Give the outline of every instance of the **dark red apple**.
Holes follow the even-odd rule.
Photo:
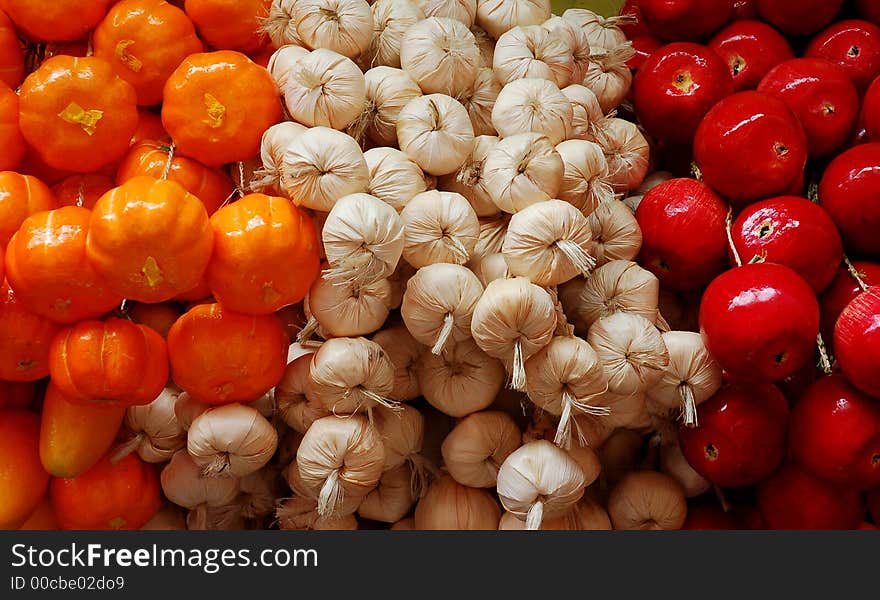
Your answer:
[[[836,224],[841,234],[846,250],[858,255],[880,255],[880,143],[871,143],[854,147],[841,154],[831,162],[822,177],[819,188],[819,200]]]
[[[827,344],[833,344],[834,328],[838,318],[845,307],[857,296],[861,293],[862,289],[858,282],[845,266],[841,266],[831,283],[819,298],[821,325],[822,332]],[[867,286],[880,285],[880,264],[866,261],[854,261],[853,265],[860,278]]]
[[[809,155],[812,159],[825,157],[839,150],[850,138],[857,125],[860,107],[860,96],[846,72],[836,64],[820,58],[803,58],[789,60],[774,67],[762,80],[758,86],[758,91],[772,95],[783,101],[798,118],[807,136]]]
[[[748,381],[769,382],[779,381],[792,375],[812,358],[819,327],[819,309],[813,290],[796,272],[786,266],[770,263],[757,263],[735,268],[720,275],[706,288],[701,304],[699,318],[702,337],[707,349],[723,369],[735,378]]]
[[[761,484],[758,490],[758,505],[765,520],[771,529],[788,530],[826,530],[857,529],[862,521],[865,510],[860,494],[856,491],[836,487],[832,484],[816,477],[794,463],[790,463],[782,468],[770,479]]]
[[[756,21],[747,20],[733,22],[717,33],[708,44],[726,63],[732,75],[735,89],[739,91],[756,89],[762,78],[775,66],[796,57],[787,40],[778,32],[767,24]]]
[[[862,522],[858,528],[860,530],[877,530],[878,528],[872,524],[868,522]]]
[[[864,92],[873,80],[880,75],[880,27],[867,21],[859,20],[845,20],[834,24],[817,35],[808,46],[805,56],[825,59],[840,65],[852,80],[860,92]]]
[[[717,102],[733,93],[733,81],[724,62],[709,48],[699,44],[681,42],[666,45],[653,53],[642,65],[635,76],[633,89],[635,109],[640,122],[649,134],[658,140],[679,144],[690,144],[703,117]]]
[[[880,25],[880,3],[875,0],[855,0],[855,4],[859,13],[863,19],[870,21],[876,25]]]
[[[759,509],[755,506],[734,507],[734,512],[738,521],[741,525],[740,528],[746,530],[764,530],[768,529],[767,525],[762,516]]]
[[[663,47],[663,41],[649,34],[647,35],[639,36],[631,39],[632,46],[635,51],[635,55],[626,64],[632,69],[636,70],[640,69],[646,60],[650,57],[658,50]]]
[[[709,35],[724,25],[732,18],[734,0],[639,0],[638,5],[646,25],[654,35],[667,41],[697,41]]]
[[[684,525],[682,527],[683,530],[734,530],[739,529],[739,524],[734,516],[729,513],[727,513],[718,506],[698,504],[688,506],[687,515]]]
[[[698,427],[679,427],[679,439],[682,452],[693,469],[714,484],[726,487],[748,486],[759,482],[771,475],[782,462],[785,452],[785,441],[789,414],[787,401],[779,390],[771,384],[757,384],[753,385],[734,384],[723,387],[711,398],[698,406]]]
[[[807,138],[797,118],[781,100],[760,92],[746,91],[727,97],[710,110],[697,129],[694,145],[694,156],[705,182],[730,201],[740,206],[762,199],[786,194],[803,179],[807,156]]]
[[[880,398],[880,287],[872,287],[857,296],[841,313],[835,326],[834,345],[837,360],[842,372],[856,388],[876,398]]]
[[[869,141],[874,142],[880,142],[880,76],[869,87],[862,100],[861,122],[865,129]]]
[[[641,36],[650,36],[651,34],[644,22],[639,6],[639,0],[626,0],[622,5],[618,16],[631,16],[634,20],[620,22],[618,26],[623,32],[627,38],[631,40]]]
[[[834,19],[845,0],[756,0],[758,14],[761,20],[768,23],[788,36],[804,36],[813,34],[825,27]]]
[[[735,0],[734,5],[734,11],[733,20],[753,20],[757,18],[757,11],[756,0]]]
[[[768,262],[786,265],[803,277],[817,294],[825,289],[836,275],[842,259],[842,242],[834,222],[822,207],[804,198],[793,196],[784,196],[751,204],[740,213],[732,227],[733,242],[743,262],[748,262],[757,256]]]
[[[665,288],[684,291],[701,289],[726,268],[727,246],[725,222],[729,207],[708,186],[694,179],[679,178],[666,181],[653,188],[644,196],[637,209],[635,215],[641,229],[643,239],[639,263],[658,277]]]
[[[880,488],[866,493],[866,502],[869,513],[874,523],[880,525]]]

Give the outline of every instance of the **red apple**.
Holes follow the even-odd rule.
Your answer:
[[[711,34],[729,21],[733,13],[733,0],[639,0],[638,4],[646,25],[653,34],[667,41],[696,41]]]
[[[835,326],[834,345],[837,360],[842,372],[856,388],[876,398],[880,398],[880,287],[872,287],[859,295],[842,311]]]
[[[626,0],[622,5],[618,14],[621,16],[631,15],[635,20],[631,22],[622,22],[617,26],[621,29],[628,39],[632,40],[641,36],[650,36],[651,34],[644,22],[639,6],[639,0]]]
[[[733,93],[733,81],[724,62],[711,50],[705,46],[692,43],[681,42],[666,45],[653,53],[642,65],[635,77],[633,90],[636,113],[641,123],[649,134],[659,140],[679,144],[691,144],[698,126],[705,115],[717,102]]]
[[[786,266],[770,263],[756,263],[736,268],[719,275],[705,290],[700,308],[699,319],[702,336],[707,349],[723,369],[733,377],[741,380],[766,382],[779,381],[792,375],[812,358],[819,327],[819,311],[814,292],[802,277]]]
[[[859,20],[845,20],[834,24],[817,35],[808,46],[805,56],[826,59],[841,66],[854,83],[860,92],[864,92],[873,80],[880,75],[880,27],[867,21]]]
[[[735,0],[734,5],[734,11],[733,20],[753,20],[757,18],[757,11],[756,0]]]
[[[822,207],[804,198],[793,196],[784,196],[751,204],[741,212],[732,227],[733,242],[743,262],[749,262],[755,257],[762,257],[764,261],[786,265],[803,277],[817,294],[826,288],[835,276],[842,259],[842,243],[834,222]]]
[[[862,521],[865,509],[860,494],[856,491],[836,487],[829,483],[814,476],[795,464],[791,463],[783,467],[770,479],[761,484],[758,490],[758,505],[765,520],[771,529],[790,530],[824,530],[857,529]]]
[[[684,524],[681,530],[734,530],[739,529],[739,525],[734,516],[729,513],[724,512],[720,507],[711,505],[698,504],[689,506],[688,505],[687,516]]]
[[[632,46],[635,51],[635,55],[626,64],[632,69],[637,70],[641,68],[645,61],[649,58],[658,50],[663,46],[663,42],[649,33],[648,35],[638,36],[631,39]]]
[[[858,11],[862,18],[871,22],[877,25],[880,25],[880,4],[875,0],[854,0]]]
[[[738,521],[741,525],[740,529],[749,530],[764,530],[768,529],[767,525],[762,516],[759,509],[755,506],[734,507],[734,512]]]
[[[880,142],[880,77],[878,77],[869,87],[864,96],[862,102],[862,107],[861,120],[866,132],[869,141],[874,142]]]
[[[726,268],[727,248],[725,223],[728,207],[708,186],[696,180],[682,178],[665,181],[645,194],[636,211],[635,215],[642,232],[643,241],[639,261],[641,265],[656,275],[665,288],[684,291],[701,289]]]
[[[679,427],[679,437],[682,453],[695,471],[716,485],[728,487],[748,486],[759,482],[771,475],[783,460],[788,419],[788,404],[782,393],[772,384],[757,384],[753,385],[734,384],[723,387],[711,398],[697,407],[698,427]]]
[[[858,528],[860,530],[877,530],[878,528],[872,524],[868,522],[862,522]]]
[[[772,95],[783,101],[798,118],[807,136],[809,155],[813,159],[827,156],[839,150],[850,138],[856,127],[860,108],[860,96],[846,72],[836,64],[820,58],[804,58],[790,60],[776,66],[764,77],[758,86],[758,91]]]
[[[768,23],[788,36],[801,36],[810,35],[827,26],[835,18],[845,0],[757,0],[756,4],[760,19]]]
[[[826,344],[833,344],[834,328],[838,318],[845,307],[857,296],[862,292],[861,286],[845,266],[841,266],[831,283],[819,298],[821,327]],[[867,286],[880,285],[880,264],[866,261],[856,261],[851,263],[862,280]]]
[[[760,92],[746,91],[727,97],[710,110],[697,129],[694,145],[694,157],[706,183],[731,202],[741,206],[757,200],[786,194],[802,180],[807,158],[807,138],[797,118],[781,100]]]
[[[796,57],[787,39],[769,25],[756,21],[745,20],[732,23],[717,33],[708,44],[726,63],[731,73],[736,91],[754,90],[763,77],[775,66]]]
[[[819,198],[821,203],[835,222],[842,236],[845,248],[852,253],[867,255],[880,255],[880,171],[880,143],[871,143],[854,147],[841,154],[831,162],[822,177],[819,188]]]
[[[875,524],[880,524],[880,488],[866,493],[866,500],[868,511],[872,519]]]

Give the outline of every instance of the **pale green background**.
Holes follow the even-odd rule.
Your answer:
[[[610,16],[618,14],[620,8],[623,4],[623,0],[551,0],[553,13],[559,15],[569,8],[585,8],[602,15],[606,16]]]

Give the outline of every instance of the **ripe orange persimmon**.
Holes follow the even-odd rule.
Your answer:
[[[77,172],[91,172],[120,159],[129,147],[129,142],[138,125],[137,99],[134,88],[116,75],[108,61],[95,57],[80,58],[61,55],[45,60],[38,69],[26,77],[20,89],[20,126],[25,139],[49,165],[59,169]]]
[[[163,338],[167,338],[168,332],[175,322],[181,316],[182,312],[174,303],[169,302],[154,304],[148,304],[133,302],[128,305],[127,309],[128,315],[134,322],[148,327],[160,334]]]
[[[169,369],[166,343],[161,335],[150,328],[124,319],[109,318],[104,321],[90,320],[82,321],[59,331],[52,341],[49,353],[49,369],[53,384],[72,402],[98,402],[105,405],[127,406],[148,404],[156,398],[167,382]]]
[[[193,23],[182,10],[163,0],[122,0],[115,4],[94,31],[93,44],[95,56],[105,59],[112,65],[116,74],[135,87],[139,105],[153,105],[161,102],[163,87],[168,77],[187,56],[205,50],[201,40],[197,37]]]
[[[27,146],[19,125],[19,98],[17,94],[3,83],[0,83],[0,147],[2,151],[0,155],[0,170],[7,171],[17,169],[21,164],[27,150]]]
[[[78,40],[97,25],[105,15],[109,6],[116,0],[0,0],[0,8],[12,19],[19,31],[29,37],[39,41],[69,41]]]
[[[46,377],[49,373],[48,357],[50,344],[60,325],[27,310],[19,300],[14,291],[5,283],[0,291],[0,379],[11,381],[35,381]]]
[[[0,529],[15,529],[22,525],[39,504],[45,494],[50,475],[43,469],[39,456],[39,441],[40,417],[34,413],[22,410],[2,409],[0,413],[0,489]]]
[[[193,159],[175,153],[171,158],[167,178],[180,184],[190,193],[197,197],[205,206],[208,215],[212,215],[232,194],[234,187],[229,177],[218,169],[208,167]],[[144,175],[159,179],[165,171],[171,150],[171,146],[155,141],[143,141],[133,146],[120,164],[117,174],[117,183],[121,185],[135,176]]]
[[[214,250],[206,272],[207,281],[217,301],[229,310],[250,314],[271,314],[284,306],[298,302],[303,299],[321,270],[317,234],[311,217],[296,207],[288,199],[260,194],[250,194],[216,212],[211,219],[214,236]]]
[[[107,175],[87,173],[85,174],[73,174],[52,186],[51,190],[56,199],[59,206],[77,206],[89,209],[93,209],[98,199],[115,186],[114,180]]]
[[[37,212],[53,209],[57,207],[57,202],[50,189],[41,181],[34,177],[10,171],[0,172],[0,246],[5,247],[27,217]]]
[[[37,394],[37,384],[34,382],[13,382],[0,380],[0,409],[7,408],[25,409],[30,408],[33,404]]]
[[[100,197],[93,210],[86,245],[87,258],[110,287],[127,299],[145,302],[163,302],[198,285],[208,263],[213,243],[212,233],[204,205],[177,182],[140,176],[131,179]]]
[[[219,166],[225,163],[245,160],[259,153],[263,132],[282,118],[280,91],[269,73],[241,53],[232,51],[192,54],[176,69],[165,85],[162,118],[164,127],[175,141],[179,151],[209,166]]]
[[[196,305],[177,320],[168,333],[168,344],[173,380],[196,400],[210,404],[254,401],[277,384],[283,374],[286,363],[288,341],[280,319],[274,315],[255,316],[231,312],[217,303]]]
[[[0,9],[0,82],[4,83],[9,87],[14,89],[20,84],[24,76],[24,52],[13,23],[4,12]]]
[[[36,508],[18,530],[25,531],[46,530],[50,531],[59,529],[58,523],[51,505],[51,501],[47,493]]]
[[[272,0],[185,0],[184,9],[195,24],[201,37],[211,46],[216,49],[235,50],[250,54],[258,51],[269,43],[268,37],[259,31],[263,20],[268,14]]]
[[[87,208],[68,206],[53,210],[40,212],[27,218],[9,242],[5,259],[7,280],[24,306],[34,313],[60,323],[72,323],[85,319],[98,318],[119,305],[124,297],[112,291],[95,271],[86,257],[86,242],[91,213]]]
[[[131,140],[132,146],[140,142],[149,140],[159,142],[166,142],[170,143],[171,139],[165,130],[162,124],[161,117],[158,113],[143,107],[138,107],[138,113],[139,117],[138,126]]]
[[[53,478],[50,484],[50,495],[53,508],[60,527],[67,530],[138,530],[151,519],[162,505],[158,472],[154,467],[140,459],[136,453],[131,453],[113,465],[108,454],[104,456],[89,470],[75,478]]]
[[[210,288],[207,283],[206,278],[203,276],[198,284],[192,289],[177,295],[173,300],[186,303],[209,300],[208,304],[214,302]]]

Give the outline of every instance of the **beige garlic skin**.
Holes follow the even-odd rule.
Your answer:
[[[496,530],[502,513],[494,496],[485,490],[463,486],[448,476],[442,476],[433,482],[425,495],[419,502],[415,509],[415,530]]]
[[[660,463],[661,471],[676,480],[682,487],[687,498],[693,498],[701,495],[712,488],[712,483],[696,472],[686,460],[677,442],[662,444],[660,450]]]
[[[260,519],[269,515],[274,511],[276,498],[280,496],[280,471],[278,467],[272,466],[267,466],[255,472],[243,477],[239,480],[240,488],[240,493],[236,501],[241,508],[242,515],[249,519]]]
[[[239,479],[235,477],[204,477],[201,473],[201,468],[193,459],[186,450],[179,450],[163,468],[160,475],[160,482],[164,496],[176,505],[186,508],[191,509],[201,504],[206,504],[210,506],[222,506],[230,503],[238,496],[240,488]]]
[[[519,428],[510,416],[503,412],[489,410],[472,413],[458,422],[455,427],[444,439],[441,450],[445,467],[451,476],[460,484],[476,488],[490,488],[495,486],[499,469],[507,457],[521,445]]]
[[[410,74],[426,94],[443,94],[454,97],[466,90],[474,83],[479,66],[480,52],[473,34],[466,25],[457,20],[444,17],[428,17],[408,29],[404,35],[400,55],[401,67]]]
[[[425,18],[425,13],[417,4],[409,0],[376,0],[371,7],[371,11],[373,23],[373,33],[366,54],[370,68],[381,66],[401,68],[400,54],[404,36],[409,28]]]
[[[413,197],[427,190],[425,175],[417,164],[405,154],[397,149],[385,147],[377,147],[364,152],[364,157],[367,164],[370,179],[367,188],[368,193],[385,202],[400,212]]]
[[[359,505],[357,513],[360,517],[386,523],[394,523],[407,515],[415,504],[417,498],[413,495],[412,474],[412,466],[408,463],[402,463],[396,467],[386,470],[380,478],[376,488],[367,494]]]
[[[482,136],[486,135],[493,136],[497,134],[491,119],[491,113],[502,87],[491,68],[480,67],[473,84],[455,98],[464,106],[468,113],[476,136]]]
[[[609,200],[600,204],[596,208],[588,217],[588,221],[594,241],[594,253],[599,267],[613,260],[635,260],[641,248],[643,240],[641,230],[634,216],[623,203],[616,200]]]
[[[437,176],[447,175],[459,169],[473,149],[475,135],[468,111],[460,102],[447,95],[433,93],[411,99],[398,114],[397,129],[397,137],[400,149],[413,159],[426,173]]]
[[[504,384],[505,372],[501,362],[482,351],[473,340],[467,340],[447,345],[439,355],[428,352],[423,353],[416,367],[416,374],[421,391],[428,403],[445,414],[454,417],[462,417],[484,409],[491,405]]]
[[[126,445],[133,448],[144,461],[152,463],[160,463],[170,460],[175,453],[186,445],[186,431],[180,424],[175,413],[175,406],[181,391],[167,386],[154,401],[146,405],[130,406],[126,410],[122,428],[133,437]]]
[[[162,506],[159,510],[140,530],[149,531],[177,531],[186,530],[186,522],[184,513],[179,507],[172,503],[168,502],[163,502]]]
[[[555,147],[562,159],[564,168],[558,198],[571,204],[581,211],[585,216],[589,216],[604,202],[614,200],[614,192],[608,180],[609,174],[608,164],[601,146],[592,142],[576,139],[563,141]]]
[[[569,139],[595,141],[595,130],[603,123],[605,116],[595,94],[588,88],[579,84],[572,84],[561,89],[562,93],[568,98],[573,110],[572,129]]]
[[[420,387],[416,373],[418,361],[423,351],[424,347],[416,341],[405,327],[400,325],[381,330],[373,336],[372,341],[378,344],[382,347],[392,364],[394,371],[394,386],[387,398],[400,402],[406,402],[414,399],[421,395]]]
[[[585,33],[579,28],[555,14],[542,23],[542,27],[551,32],[552,36],[560,40],[566,45],[567,51],[571,58],[572,69],[570,83],[577,85],[584,80],[590,64],[591,49]]]
[[[603,112],[607,114],[618,107],[625,99],[632,85],[632,72],[626,64],[635,53],[630,43],[626,42],[620,45],[610,49],[595,48],[592,54],[591,64],[584,79],[583,84],[594,92],[598,99]]]
[[[364,52],[368,47],[372,36],[373,22],[369,4],[364,0],[297,0],[295,13],[297,34],[304,44],[312,48],[326,48],[351,58],[355,58]]]
[[[471,264],[491,254],[500,253],[502,248],[504,239],[510,219],[510,214],[499,213],[498,215],[479,219],[480,233],[471,258]]]
[[[588,341],[598,354],[608,377],[609,392],[621,395],[631,395],[643,393],[659,381],[665,368],[669,363],[669,355],[660,333],[651,322],[641,316],[623,312],[618,312],[598,320],[589,328]]]
[[[256,174],[254,184],[263,189],[267,189],[275,194],[282,194],[280,179],[287,149],[293,141],[309,128],[292,121],[286,121],[272,126],[264,132],[261,142],[261,149],[260,153],[262,165],[262,169]]]
[[[400,69],[386,66],[377,66],[365,71],[365,102],[361,113],[350,125],[347,132],[358,141],[362,141],[365,137],[377,144],[385,146],[396,146],[398,142],[396,127],[400,112],[409,101],[422,95],[421,90],[409,74]]]
[[[562,159],[548,137],[540,133],[527,132],[511,135],[503,139],[490,149],[485,158],[482,172],[489,197],[499,210],[508,213],[515,213],[533,204],[553,199],[559,191],[564,170]]]
[[[281,530],[358,530],[358,523],[354,514],[320,516],[317,511],[317,501],[299,496],[282,500],[276,509],[276,519]]]
[[[487,33],[484,29],[477,25],[473,25],[470,30],[475,37],[476,43],[480,52],[480,68],[486,68],[491,69],[493,63],[495,44],[494,38]]]
[[[346,128],[362,112],[366,95],[366,87],[363,71],[350,59],[332,50],[320,48],[297,60],[284,79],[281,89],[288,112],[294,120],[309,127],[323,126],[338,130]]]
[[[415,521],[414,517],[406,517],[392,524],[389,530],[396,531],[415,530]]]
[[[280,48],[286,45],[300,45],[302,42],[296,30],[296,6],[299,0],[273,0],[269,8],[269,12],[263,24],[262,29],[269,37],[275,47]]]
[[[578,318],[587,328],[600,319],[619,312],[624,312],[641,316],[652,323],[656,322],[658,314],[659,280],[651,273],[634,262],[622,260],[613,260],[594,270],[587,279],[576,301]]]
[[[306,394],[309,378],[310,367],[313,353],[311,352],[295,359],[287,364],[283,377],[274,390],[276,406],[276,412],[286,424],[301,434],[305,432],[314,421],[331,413],[318,401],[310,401]]]
[[[499,143],[499,139],[493,135],[479,135],[475,140],[474,148],[470,155],[456,172],[438,179],[438,188],[443,191],[454,192],[460,194],[467,199],[478,218],[494,217],[499,213],[499,209],[492,200],[487,187],[484,167],[485,161],[490,151]]]
[[[476,23],[490,34],[493,38],[497,39],[505,32],[517,26],[541,24],[551,16],[551,6],[549,0],[479,0],[477,10]]]
[[[263,467],[271,458],[277,448],[278,436],[274,427],[255,409],[249,406],[233,403],[211,408],[194,419],[188,431],[187,442],[187,450],[194,460],[201,468],[203,475],[217,477],[243,477]]]
[[[650,150],[647,140],[635,124],[618,118],[609,118],[602,121],[595,131],[595,139],[604,149],[609,166],[609,177],[612,187],[619,193],[623,193],[640,188],[646,176],[649,166]]]
[[[389,315],[392,292],[390,282],[386,279],[380,279],[371,283],[362,283],[355,281],[343,283],[333,283],[322,274],[312,285],[308,294],[308,315],[316,320],[323,337],[354,337],[373,333],[382,327]],[[303,331],[308,332],[308,326]]]
[[[382,441],[385,452],[384,470],[386,471],[414,461],[413,457],[421,452],[424,436],[424,419],[421,413],[411,406],[402,406],[400,411],[391,411],[382,407],[377,408],[373,414],[373,425],[376,429]]]
[[[597,452],[602,466],[602,476],[605,483],[609,485],[614,486],[636,467],[642,445],[642,437],[638,432],[624,428],[619,428],[604,442]]]
[[[449,263],[463,265],[469,261],[479,237],[479,220],[470,204],[464,197],[457,193],[432,190],[414,196],[400,214],[404,227],[404,245],[402,253],[404,260],[416,269],[438,263]]]
[[[184,430],[188,430],[195,418],[210,408],[210,405],[199,402],[191,397],[187,392],[181,392],[177,397],[174,407],[175,415],[179,424]]]
[[[492,123],[502,139],[516,134],[531,132],[545,134],[553,146],[570,137],[573,117],[573,110],[570,102],[555,83],[542,78],[526,78],[512,81],[504,86],[498,96],[492,112]]]
[[[584,32],[591,46],[603,49],[612,49],[619,46],[627,41],[626,36],[617,25],[622,19],[618,17],[605,18],[589,10],[583,9],[568,9],[561,14],[563,19],[568,21]]]
[[[680,331],[669,331],[662,335],[670,356],[669,365],[664,369],[663,376],[648,392],[650,398],[675,416],[680,414],[685,425],[690,426],[698,426],[696,407],[707,400],[717,392],[722,382],[722,369],[709,353],[699,333]]]
[[[493,69],[496,79],[503,85],[518,79],[529,78],[541,78],[551,81],[561,88],[566,86],[571,82],[574,68],[573,57],[570,46],[566,40],[540,25],[518,26],[505,32],[497,40],[493,62]]]
[[[356,413],[367,412],[377,405],[396,408],[397,404],[388,399],[394,384],[394,366],[380,345],[364,338],[334,338],[323,343],[312,358],[306,395],[311,401],[320,403],[329,412],[336,415],[352,415]]]
[[[630,472],[613,489],[608,501],[608,512],[615,529],[620,530],[676,530],[681,528],[686,518],[687,508],[685,496],[681,485],[669,476],[651,471]]]
[[[289,42],[286,44],[280,45],[276,51],[271,55],[267,63],[267,69],[270,74],[278,85],[279,89],[283,91],[293,71],[297,68],[297,64],[300,59],[310,54],[309,50],[293,42]]]
[[[599,502],[585,497],[570,510],[560,517],[549,519],[544,519],[541,524],[540,530],[556,530],[575,531],[598,530],[612,530],[610,517]],[[502,515],[498,530],[526,531],[526,523],[512,513],[506,512]]]
[[[213,507],[205,504],[201,504],[188,511],[186,517],[186,528],[191,531],[236,531],[248,529],[248,522],[242,514],[237,503],[233,502],[227,505]]]
[[[504,279],[511,276],[508,265],[504,256],[502,253],[488,255],[481,259],[476,261],[471,261],[470,267],[476,275],[484,287],[496,279]]]
[[[414,0],[413,3],[420,7],[427,17],[444,17],[454,19],[459,21],[467,27],[472,27],[475,20],[478,0]]]

